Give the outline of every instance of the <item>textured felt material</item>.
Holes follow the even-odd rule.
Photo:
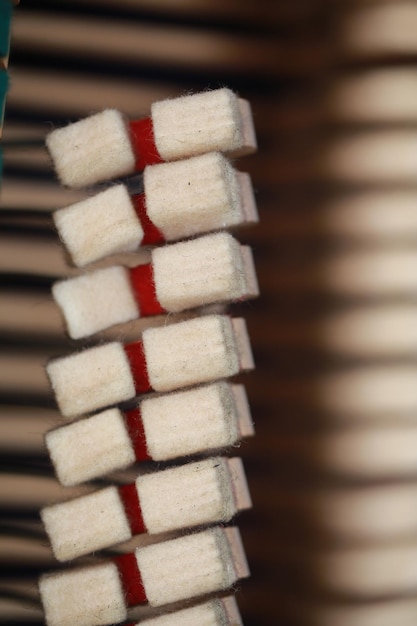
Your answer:
[[[147,532],[155,534],[183,528],[229,521],[239,510],[250,507],[250,500],[247,495],[247,487],[241,460],[216,457],[138,476],[135,483],[121,488],[109,487],[71,500],[46,507],[40,513],[56,558],[61,561],[67,561],[128,540],[135,534]],[[136,503],[131,511],[132,499],[121,497],[128,492],[135,495]]]
[[[139,498],[135,483],[129,483],[118,486],[118,488],[120,499],[122,503],[129,523],[130,529],[132,535],[140,534],[146,532],[146,528],[143,519]]]
[[[153,618],[143,620],[136,626],[241,626],[242,624],[236,602],[232,596],[221,599],[216,599],[191,607]]]
[[[240,369],[250,369],[253,364],[244,320],[234,320],[224,315],[209,315],[162,327],[146,329],[143,333],[143,346],[149,382],[154,391],[170,391],[180,388],[236,375]],[[70,418],[134,398],[136,391],[128,357],[121,343],[113,342],[51,361],[46,368],[60,409],[65,417]]]
[[[210,450],[223,448],[235,444],[239,438],[253,434],[248,404],[243,387],[221,382],[169,394],[145,398],[140,405],[149,456],[156,461],[162,461]],[[110,409],[95,415],[50,431],[46,436],[46,443],[59,481],[66,486],[75,485],[133,464],[135,460],[135,453],[121,412],[117,409]]]
[[[78,339],[95,333],[115,324],[130,321],[139,317],[139,309],[133,294],[128,269],[118,266],[113,266],[55,283],[52,289],[52,293],[64,316],[70,338]]]
[[[177,160],[213,151],[229,152],[235,156],[256,151],[256,142],[250,108],[247,102],[240,99],[227,88],[182,97],[157,102],[152,105],[152,123],[156,148],[163,160]],[[51,132],[45,140],[59,178],[64,185],[79,188],[130,174],[135,170],[136,165],[143,166],[147,160],[139,159],[137,164],[132,142],[131,129],[119,111],[108,109],[77,122]]]
[[[69,418],[132,398],[135,394],[134,382],[131,374],[128,360],[121,343],[113,342],[105,345],[100,345],[84,351],[51,361],[47,366],[47,370],[60,410],[65,417]]]
[[[113,563],[103,563],[96,566],[67,570],[42,576],[39,585],[47,626],[98,626],[121,622],[127,617],[123,591],[121,586],[117,566]]]
[[[234,566],[231,547],[224,529],[217,527],[205,531],[136,549],[136,556],[149,603],[153,606],[157,606],[229,588],[237,579],[237,574]]]
[[[249,286],[246,277],[241,248],[239,244],[230,234],[222,232],[175,244],[155,249],[152,254],[152,260],[156,292],[158,300],[167,311],[176,312],[189,308],[222,301],[236,300],[248,296]]]
[[[75,339],[85,337],[117,324],[136,319],[141,315],[159,314],[164,311],[173,312],[204,305],[246,298],[257,293],[257,284],[250,249],[242,246],[229,234],[222,232],[158,248],[153,251],[151,265],[142,265],[129,270],[118,266],[101,269],[56,283],[53,287],[53,295],[64,316],[70,336]]]
[[[162,160],[161,156],[159,155],[155,145],[153,131],[153,125],[151,117],[138,120],[129,121],[129,130],[132,147],[136,157],[135,168],[136,170],[140,171],[144,169],[146,165],[161,162]]]
[[[252,123],[247,106],[244,111],[239,104],[239,100],[235,94],[227,88],[215,90],[152,103],[152,115],[155,144],[159,153],[164,160],[176,160],[188,156],[205,153],[214,150],[225,152],[239,151],[239,154],[251,152],[257,148],[253,145],[254,133],[244,128],[244,124],[248,125]]]
[[[232,476],[229,460],[219,457],[212,458],[188,464],[161,472],[139,476],[136,481],[143,518],[148,532],[153,533],[166,532],[177,528],[188,527],[217,522],[225,522],[230,520],[237,510],[233,480],[239,478],[235,472]]]
[[[154,281],[153,267],[151,263],[136,266],[129,269],[129,278],[131,285],[131,289],[137,303],[138,303],[140,315],[143,317],[151,315],[158,315],[163,314],[166,312],[159,302],[157,298]]]
[[[109,487],[73,500],[46,507],[41,512],[41,517],[48,535],[56,558],[61,561],[65,561],[131,539],[131,533],[127,517],[116,487]]]
[[[240,577],[245,574],[234,560],[236,555],[233,543],[238,537],[237,530],[216,527],[208,530],[136,549],[135,555],[146,596],[152,606],[160,606],[173,602],[187,599],[228,588]],[[123,621],[126,617],[126,589],[121,587],[121,579],[115,563],[103,563],[96,566],[88,566],[45,575],[41,577],[39,587],[48,626],[69,626],[75,624],[83,626],[98,626]]]
[[[147,601],[146,593],[138,566],[136,558],[134,553],[130,552],[128,553],[122,553],[113,559],[115,563],[116,563],[124,592],[126,604],[128,607],[146,603]]]
[[[144,174],[144,185],[146,193],[131,198],[123,184],[114,185],[95,195],[57,211],[52,215],[59,234],[75,265],[81,267],[113,254],[135,251],[142,243],[152,243],[152,238],[148,241],[150,224],[158,234],[158,243],[162,236],[168,241],[214,230],[226,228],[247,222],[257,221],[258,217],[251,183],[248,175],[234,170],[227,159],[219,153],[208,153],[187,160],[146,167]],[[146,218],[147,214],[152,221]]]
[[[124,350],[129,361],[132,376],[134,381],[135,391],[137,395],[151,391],[152,387],[149,381],[145,356],[142,341],[135,341],[128,344],[124,345]]]
[[[53,215],[54,221],[61,239],[69,252],[75,265],[82,266],[93,262],[105,256],[123,252],[131,252],[138,248],[143,238],[143,230],[125,185],[115,185],[96,195],[57,211]]]
[[[115,110],[107,109],[97,114],[51,132],[46,139],[46,144],[51,156],[59,178],[64,185],[71,187],[79,188],[132,173],[135,165],[135,158],[131,145],[128,129],[122,114]]]
[[[144,399],[141,405],[141,411],[144,429],[149,453],[154,460],[166,460],[199,452],[233,445],[239,437],[238,423],[239,417],[233,392],[235,386],[223,382],[213,384],[192,389]],[[199,407],[197,412],[194,407]]]
[[[158,391],[169,391],[182,387],[232,376],[239,371],[239,358],[232,324],[229,317],[218,315],[210,315],[163,327],[146,329],[143,334],[143,342],[149,378],[152,388]]]
[[[46,436],[46,443],[59,481],[66,486],[72,486],[130,465],[135,461],[135,453],[127,432],[122,414],[118,409],[109,409],[90,417],[49,431]]]
[[[140,405],[139,405],[132,409],[124,411],[124,418],[126,426],[126,429],[129,435],[134,451],[136,461],[142,461],[151,459],[148,449],[140,410]]]
[[[152,221],[159,229],[167,240],[174,240],[202,232],[232,226],[243,221],[242,200],[237,174],[227,159],[218,152],[214,152],[174,163],[166,163],[146,168],[144,174],[144,185],[146,200],[147,213]]]

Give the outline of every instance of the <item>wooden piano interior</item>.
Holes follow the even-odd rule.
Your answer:
[[[257,434],[240,446],[255,506],[238,519],[253,576],[239,586],[237,597],[245,626],[415,626],[417,615],[417,3],[404,0],[321,1],[309,0],[180,0],[95,0],[22,2],[14,11],[10,63],[10,84],[3,138],[4,164],[0,218],[0,414],[2,464],[0,499],[4,520],[0,539],[5,566],[0,583],[0,614],[8,624],[42,624],[42,615],[36,594],[37,575],[55,565],[37,513],[40,507],[70,494],[57,484],[44,447],[43,432],[60,423],[43,368],[50,357],[75,350],[49,294],[52,280],[74,273],[52,226],[51,211],[76,199],[78,193],[63,190],[56,181],[43,145],[48,130],[108,106],[134,117],[145,116],[154,100],[227,85],[252,103],[259,144],[258,153],[239,162],[238,167],[252,175],[261,223],[238,232],[239,238],[253,247],[261,291],[259,300],[233,307],[247,318],[257,367],[245,380]],[[121,337],[135,332],[134,326],[102,335]]]

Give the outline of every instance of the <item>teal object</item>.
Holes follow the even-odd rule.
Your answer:
[[[8,88],[8,75],[6,70],[0,70],[0,127],[2,126],[3,122],[5,106],[6,96]]]
[[[0,57],[7,57],[9,50],[11,23],[13,8],[11,0],[0,0]]]

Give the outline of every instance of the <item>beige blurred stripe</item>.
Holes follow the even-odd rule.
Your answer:
[[[280,348],[321,351],[324,355],[346,359],[356,358],[371,359],[389,358],[393,359],[404,358],[413,359],[417,353],[417,304],[386,302],[369,304],[350,304],[335,313],[324,313],[319,316],[313,315],[307,311],[297,319],[291,319],[287,316],[280,317],[275,313],[262,311],[259,305],[255,304],[250,310],[245,311],[249,318],[251,335],[256,345],[264,350]],[[270,332],[270,324],[275,324],[274,334]],[[263,319],[265,324],[260,324]],[[268,294],[264,291],[264,297]]]
[[[391,55],[405,56],[417,53],[417,39],[415,35],[417,27],[417,6],[414,0],[373,0],[367,2],[357,1],[343,4],[345,9],[341,16],[339,27],[335,32],[337,49],[344,55],[351,57],[361,56],[369,59],[377,57],[385,57]]]
[[[347,240],[352,239],[366,243],[381,244],[392,244],[399,240],[417,242],[417,191],[410,189],[384,190],[377,189],[372,191],[368,191],[345,193],[341,192],[339,195],[323,204],[317,217],[317,232]]]
[[[34,72],[29,69],[13,67],[10,71],[12,79],[9,94],[9,105],[25,111],[44,112],[53,111],[55,115],[68,115],[72,118],[86,116],[104,107],[121,109],[126,115],[133,117],[139,117],[148,115],[152,102],[174,96],[179,94],[178,86],[165,83],[161,85],[139,81],[132,82],[78,73],[50,71],[46,69],[40,69]],[[52,129],[52,125],[45,122],[44,128],[46,132]],[[29,100],[27,93],[32,94]]]
[[[359,599],[374,598],[380,596],[393,596],[401,594],[410,594],[415,595],[417,588],[417,538],[412,538],[397,542],[374,546],[359,546],[354,548],[342,547],[318,551],[316,560],[318,580],[323,587],[329,591],[351,595]]]
[[[388,244],[386,248],[349,250],[337,252],[318,265],[316,271],[316,279],[319,286],[329,292],[351,297],[360,296],[374,297],[381,296],[399,297],[404,296],[410,297],[417,293],[417,251],[413,245],[402,247],[394,244],[391,248]]]
[[[392,129],[388,128],[381,130],[372,130],[342,134],[331,139],[323,149],[322,155],[318,160],[317,167],[320,175],[335,182],[347,184],[378,184],[382,186],[391,185],[414,185],[417,178],[417,129]]]
[[[6,335],[10,333],[15,334],[19,334],[23,337],[29,333],[32,338],[38,335],[47,337],[54,336],[59,337],[63,332],[63,323],[58,309],[49,293],[46,294],[33,292],[16,291],[8,292],[3,290],[0,294],[0,331]]]
[[[33,238],[26,239],[17,235],[0,235],[0,267],[2,272],[21,272],[41,276],[57,276],[66,275],[75,272],[69,266],[66,260],[64,251],[58,239],[45,241],[45,240]]]
[[[45,183],[37,181],[19,180],[14,180],[11,178],[7,178],[3,181],[0,200],[2,208],[21,210],[19,209],[38,211],[43,211],[49,213],[57,208],[61,208],[85,198],[87,193],[83,192],[68,190],[60,186],[58,182],[54,183]]]
[[[317,333],[317,341],[324,349],[336,354],[367,358],[384,358],[415,357],[417,353],[417,304],[392,304],[388,303],[377,306],[362,307],[358,306],[331,316],[324,316],[322,322],[318,324]]]
[[[334,297],[343,298],[347,301],[357,298],[366,298],[367,302],[375,298],[409,298],[415,296],[417,289],[417,253],[411,241],[403,246],[397,241],[390,246],[337,247],[333,250],[324,248],[323,254],[305,258],[293,256],[280,262],[279,272],[270,267],[274,251],[266,249],[256,258],[262,292],[273,299],[274,295],[287,293],[309,294],[314,293]]]
[[[32,14],[21,13],[16,16],[14,27],[14,45],[34,51],[43,51],[97,58],[134,63],[162,64],[166,67],[208,69],[212,71],[225,71],[248,74],[253,73],[263,76],[278,77],[285,70],[295,73],[311,71],[323,62],[323,47],[314,39],[300,43],[282,42],[273,36],[224,33],[218,30],[206,28],[197,31],[183,26],[140,24],[131,25],[127,23],[86,17],[80,20],[67,16],[63,18],[46,13],[37,12]]]
[[[49,382],[46,375],[45,366],[50,357],[47,353],[41,354],[29,354],[14,352],[9,353],[5,352],[0,353],[0,369],[1,373],[0,382],[0,393],[8,393],[25,396],[25,394],[45,394],[45,396],[51,394]]]
[[[417,409],[417,363],[410,364],[388,365],[380,364],[367,366],[365,364],[347,369],[339,373],[332,373],[317,380],[316,391],[318,404],[324,412],[348,416],[353,419],[372,416],[377,417],[389,416],[395,413],[404,414],[414,413]]]
[[[417,474],[416,480],[407,484],[383,485],[373,485],[349,487],[337,487],[320,490],[313,496],[313,507],[320,530],[338,541],[363,542],[365,546],[390,540],[410,538],[417,536]]]
[[[44,436],[47,431],[62,424],[62,418],[57,410],[35,407],[19,407],[6,405],[0,407],[0,449],[5,452],[28,453],[42,453],[46,454],[46,447],[44,443]]]
[[[329,120],[350,124],[394,124],[398,123],[417,124],[417,110],[415,104],[417,100],[417,74],[414,69],[400,68],[394,69],[370,69],[340,76],[334,80],[325,96],[325,107],[326,115]]]
[[[317,453],[317,461],[324,471],[336,476],[343,476],[354,480],[365,481],[386,479],[397,480],[417,478],[417,420],[412,417],[408,420],[403,420],[398,413],[394,412],[382,420],[375,420],[371,423],[347,425],[341,429],[327,431],[311,443],[311,448]]]
[[[21,273],[38,276],[64,277],[77,275],[85,271],[73,266],[70,258],[57,235],[55,239],[30,238],[14,235],[0,235],[0,271]],[[139,248],[137,252],[117,255],[107,257],[88,267],[87,271],[93,268],[104,267],[121,264],[131,266],[142,264],[150,261],[150,248]]]

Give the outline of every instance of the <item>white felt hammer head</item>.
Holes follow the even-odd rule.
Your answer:
[[[144,172],[144,184],[147,212],[150,218],[163,234],[166,240],[174,240],[202,232],[233,226],[245,220],[243,209],[244,199],[239,177],[229,161],[219,152],[210,152],[199,156],[171,163],[163,163],[147,167]],[[245,190],[245,196],[250,195],[250,190]]]
[[[46,144],[62,184],[78,188],[133,173],[135,162],[135,158],[130,141],[128,128],[122,114],[112,109],[108,109],[62,128],[53,131],[46,137]]]
[[[98,260],[103,257],[118,253],[131,252],[139,247],[143,238],[143,230],[129,194],[125,185],[118,184],[84,200],[54,212],[53,218],[60,237],[67,249],[75,265],[80,267]]]
[[[130,439],[122,413],[119,409],[113,408],[96,414],[90,417],[59,427],[48,432],[45,439],[47,447],[59,481],[65,486],[72,486],[129,466],[135,462],[135,455],[133,445]]]
[[[238,349],[231,320],[227,316],[211,315],[196,318],[175,324],[158,328],[147,328],[143,334],[143,342],[148,372],[149,380],[154,390],[163,392],[203,382],[207,382],[232,376],[238,373],[240,366]]]
[[[256,143],[250,109],[247,103],[239,99],[229,88],[220,89],[156,102],[151,107],[155,144],[163,160],[176,160],[185,157],[215,150],[242,155],[252,152],[256,149]]]
[[[197,453],[206,450],[212,450],[232,445],[242,436],[240,430],[240,420],[250,413],[243,387],[220,382],[173,393],[147,397],[141,402],[140,407],[149,455],[156,461],[166,460]],[[241,402],[241,392],[244,396]],[[195,411],[197,405],[199,410]]]
[[[42,576],[39,583],[39,590],[45,612],[46,626],[103,626],[107,624],[118,623],[126,618],[127,613],[124,594],[121,584],[117,567],[114,563],[110,562],[91,567],[71,569]]]
[[[203,626],[242,626],[242,623],[236,601],[232,595],[225,598],[214,599],[198,605],[148,619],[143,620],[135,626]]]
[[[70,337],[76,339],[88,336],[116,324],[139,318],[139,309],[134,296],[127,269],[119,266],[108,267],[62,281],[57,282],[53,285],[52,293],[63,314]]]
[[[152,253],[152,261],[156,293],[159,302],[169,313],[217,302],[228,302],[257,294],[257,283],[253,284],[255,274],[251,260],[243,255],[242,248],[236,240],[228,233],[222,232],[155,249]]]
[[[60,561],[65,561],[129,540],[132,536],[128,520],[118,490],[114,485],[75,499],[46,507],[41,512],[41,517],[55,556]]]
[[[148,600],[151,606],[159,606],[229,588],[240,578],[248,575],[247,564],[237,529],[216,527],[204,531],[136,549],[136,557]]]
[[[137,476],[136,485],[146,530],[150,533],[158,533],[171,531],[177,528],[184,528],[229,521],[239,510],[251,507],[241,459],[225,459],[218,456],[159,472]]]
[[[133,398],[135,394],[135,386],[128,359],[122,345],[116,342],[101,345],[64,357],[53,360],[46,367],[58,405],[64,417],[71,418],[107,406]]]

